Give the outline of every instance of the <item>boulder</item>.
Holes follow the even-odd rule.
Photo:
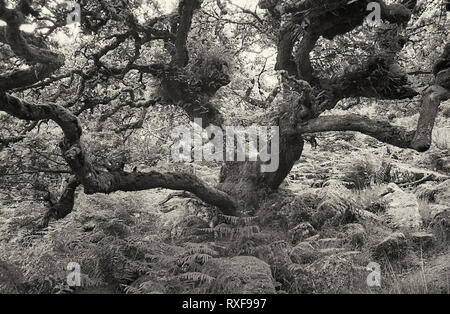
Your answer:
[[[111,236],[123,239],[127,237],[131,234],[130,228],[119,220],[114,219],[111,221],[106,222],[100,224],[100,228],[106,236]]]
[[[321,204],[318,209],[316,213],[312,217],[312,224],[315,228],[320,229],[327,223],[332,223],[332,225],[337,225],[341,218],[343,213],[339,205],[330,200],[328,200]]]
[[[420,227],[422,220],[419,211],[419,204],[414,194],[405,192],[395,184],[391,182],[382,194],[382,199],[386,204],[386,210],[385,214],[387,218],[387,222],[394,227],[399,228],[403,227],[410,228],[416,228]]]
[[[430,224],[430,228],[432,229],[434,234],[439,241],[445,244],[449,244],[450,242],[450,209],[447,209],[443,211],[434,216]]]
[[[324,238],[322,239],[318,239],[316,242],[316,243],[315,247],[319,249],[326,249],[340,247],[343,243],[342,239],[336,238]]]
[[[386,204],[383,203],[385,202],[377,201],[368,205],[365,209],[365,210],[374,214],[381,214],[385,212],[386,208]]]
[[[379,243],[373,247],[373,255],[375,258],[380,260],[386,258],[390,260],[398,259],[402,257],[406,251],[407,247],[407,239],[403,233],[393,233],[384,239]]]
[[[101,241],[102,239],[106,237],[105,233],[103,231],[99,231],[94,233],[89,237],[89,241],[93,243],[97,243]]]
[[[208,289],[210,293],[232,294],[275,294],[275,289],[274,282],[269,265],[263,261],[253,256],[238,256],[231,258],[214,258],[209,260],[204,264],[203,273],[216,278]]]
[[[317,194],[320,189],[310,189],[312,188],[307,189],[303,188],[301,193],[298,193],[292,203],[290,204],[293,208],[293,210],[298,211],[308,211],[314,210],[317,206],[320,200]]]
[[[433,203],[439,204],[445,206],[450,206],[450,180],[447,180],[437,185],[431,182],[428,182],[418,187],[416,193],[419,198],[427,201]]]
[[[302,272],[297,274],[297,280],[304,285],[309,288],[305,293],[330,293],[334,294],[339,293],[348,293],[363,292],[367,291],[367,285],[366,280],[367,276],[366,265],[366,261],[360,261],[360,252],[338,252],[341,250],[334,250],[331,255],[327,254],[321,257],[313,263],[305,266]]]
[[[343,235],[345,238],[344,240],[352,246],[358,248],[362,247],[364,245],[366,237],[366,231],[363,225],[355,223],[351,224],[348,224],[343,227],[344,232]]]
[[[266,245],[261,245],[257,247],[253,255],[258,258],[269,264],[273,268],[282,268],[285,266],[290,264],[290,260],[289,255],[290,248],[288,244],[284,241],[277,241]]]
[[[319,251],[310,244],[311,243],[305,242],[301,242],[291,250],[290,254],[290,258],[293,263],[300,264],[305,264],[310,263],[316,260],[320,255]]]
[[[434,189],[434,199],[437,204],[441,204],[443,205],[450,206],[450,180],[446,180],[448,181],[442,182],[443,183],[437,185]]]
[[[159,277],[155,274],[151,273],[142,276],[133,282],[130,286],[134,288],[139,290],[140,293],[151,294],[161,294],[167,292],[167,278]]]
[[[257,247],[255,251],[252,255],[260,259],[268,264],[271,268],[274,279],[278,282],[289,282],[293,279],[289,271],[289,267],[292,263],[289,254],[291,248],[287,242],[283,241],[277,241],[266,245],[262,245]]]
[[[308,222],[304,222],[299,224],[295,227],[293,229],[289,230],[289,235],[292,244],[297,244],[297,243],[302,241],[305,239],[315,235],[317,233],[313,226]]]

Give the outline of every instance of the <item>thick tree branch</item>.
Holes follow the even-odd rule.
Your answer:
[[[93,167],[84,153],[81,143],[82,128],[77,117],[64,107],[55,104],[39,105],[29,104],[5,93],[0,93],[0,110],[24,120],[34,120],[50,119],[57,123],[63,131],[65,138],[60,144],[64,158],[75,175],[78,182],[83,185],[86,194],[103,193],[111,193],[117,191],[137,191],[155,188],[164,188],[178,190],[183,190],[191,192],[207,203],[217,206],[226,214],[234,214],[237,206],[234,200],[225,193],[207,185],[194,175],[177,173],[161,173],[154,171],[147,173],[129,173],[122,171],[103,171]]]
[[[103,186],[101,191],[96,192],[109,193],[119,191],[138,191],[156,188],[162,188],[186,191],[193,193],[206,203],[216,206],[221,209],[224,214],[231,215],[235,215],[237,206],[233,200],[225,193],[209,186],[195,175],[183,173],[161,173],[156,171],[152,171],[147,173],[132,173],[122,172],[102,173],[101,178],[106,182],[111,183]]]
[[[425,93],[423,97],[420,111],[420,115],[416,132],[412,144],[412,148],[420,152],[426,151],[430,148],[432,141],[432,133],[438,112],[439,106],[441,102],[450,98],[450,91],[445,89],[440,86],[435,85],[428,88]]]
[[[409,5],[408,7],[402,4],[394,4],[388,5],[382,0],[372,1],[374,0],[359,0],[355,1],[341,0],[304,0],[286,4],[282,10],[286,14],[292,14],[292,19],[299,25],[307,21],[308,29],[330,40],[339,35],[345,34],[362,25],[368,14],[367,7],[369,3],[376,2],[380,4],[382,19],[392,23],[401,24],[407,23],[411,17],[411,10],[416,6]]]
[[[420,151],[425,151],[430,147],[431,143],[432,133],[439,106],[441,102],[450,99],[450,43],[448,43],[444,49],[443,53],[434,66],[433,71],[435,75],[435,80],[434,85],[428,88],[425,92],[422,101],[417,131],[413,141],[414,148]]]
[[[450,92],[439,86],[431,86],[425,93],[423,97],[419,120],[416,131],[408,131],[406,128],[392,125],[385,121],[373,120],[361,115],[353,114],[342,116],[325,116],[313,119],[300,126],[298,131],[301,133],[313,133],[333,131],[356,131],[368,135],[377,139],[382,142],[397,146],[403,148],[410,148],[420,152],[426,151],[431,147],[432,139],[432,133],[440,102],[450,98]]]
[[[47,77],[59,68],[58,66],[42,64],[38,64],[27,69],[25,70],[17,70],[4,74],[0,74],[0,91],[9,91],[13,89],[27,87],[36,83]]]
[[[301,133],[314,133],[334,131],[357,131],[375,138],[382,142],[397,146],[403,148],[412,148],[412,142],[416,131],[409,131],[403,127],[394,126],[385,121],[373,120],[364,116],[356,114],[349,114],[351,115],[337,116],[322,116],[309,121],[299,127],[298,131]]]
[[[296,60],[298,76],[299,78],[311,83],[313,76],[313,68],[311,64],[310,55],[311,52],[314,48],[319,38],[318,34],[308,31],[303,35],[303,36],[298,48],[296,56]]]
[[[426,151],[430,148],[432,141],[432,133],[440,102],[450,99],[450,81],[447,75],[450,68],[450,44],[447,44],[442,55],[435,65],[434,70],[436,77],[434,84],[424,92],[421,103],[420,115],[416,131],[409,131],[404,128],[391,125],[387,122],[383,121],[372,120],[366,117],[358,115],[336,116],[326,116],[317,118],[309,121],[302,125],[299,131],[302,133],[311,133],[333,131],[357,131],[375,138],[383,142],[404,148],[411,148],[420,152]],[[364,83],[364,75],[358,74],[352,74],[350,80],[346,79],[341,79],[342,83],[335,83],[341,85],[343,91],[339,91],[342,96],[355,96],[354,93],[360,93],[364,91],[373,92],[378,94],[377,88],[371,88],[367,86],[363,89],[353,89],[351,82],[355,82],[355,78],[359,78]],[[399,79],[399,88],[403,85],[401,79]],[[376,67],[375,70],[379,71],[384,67]],[[384,87],[381,83],[382,91],[391,85]],[[364,96],[370,96],[365,93]]]
[[[286,70],[290,76],[298,77],[297,65],[294,60],[293,55],[294,44],[296,40],[296,35],[295,37],[292,33],[291,27],[285,26],[280,29],[279,33],[279,37],[277,47],[278,52],[277,53],[277,61],[275,66],[275,70]]]
[[[44,216],[40,227],[44,228],[47,227],[51,219],[59,220],[64,218],[73,211],[74,204],[75,200],[75,192],[80,183],[75,177],[69,178],[69,180],[65,188],[63,193],[57,202],[53,203],[50,196],[48,199],[50,203],[50,207],[47,212]]]
[[[188,50],[186,46],[189,32],[191,28],[192,23],[192,19],[195,11],[200,7],[202,1],[198,0],[181,0],[179,6],[180,23],[179,24],[175,44],[175,50],[174,63],[179,67],[185,67],[188,63],[189,59],[188,54]]]
[[[0,110],[8,113],[15,117],[23,120],[32,121],[51,119],[59,125],[63,131],[66,139],[71,143],[78,141],[82,133],[80,124],[77,118],[68,110],[56,104],[34,105],[28,103],[20,100],[3,92],[0,92]]]
[[[28,43],[20,30],[20,26],[25,23],[25,15],[20,11],[6,8],[4,1],[0,1],[0,20],[3,20],[8,24],[4,29],[4,35],[1,36],[0,40],[8,44],[15,55],[32,65],[32,69],[26,70],[16,71],[10,74],[0,76],[0,91],[6,91],[10,89],[33,84],[48,76],[62,66],[65,61],[64,55],[55,53],[47,49],[42,49]]]

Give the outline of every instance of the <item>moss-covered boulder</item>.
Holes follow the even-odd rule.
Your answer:
[[[210,286],[208,290],[212,293],[231,294],[229,293],[240,294],[271,294],[275,293],[274,281],[272,275],[269,265],[263,261],[255,257],[249,256],[238,256],[231,258],[213,258],[206,262],[203,269],[203,273],[216,278]]]

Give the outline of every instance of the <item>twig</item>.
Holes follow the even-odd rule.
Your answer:
[[[412,186],[416,186],[420,184],[428,181],[432,181],[434,180],[433,177],[434,177],[433,174],[429,174],[429,175],[419,180],[412,182],[401,184],[398,186],[403,187]]]

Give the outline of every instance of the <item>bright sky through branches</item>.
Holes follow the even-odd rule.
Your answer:
[[[248,9],[253,9],[257,6],[258,0],[226,0],[241,7]],[[179,0],[159,0],[159,3],[161,3],[162,7],[169,12],[173,10],[177,5]]]
[[[179,2],[179,0],[158,0],[161,6],[162,10],[166,12],[167,13],[169,13],[175,10]],[[234,4],[243,8],[250,9],[255,9],[257,5],[258,1],[259,0],[226,0]],[[35,28],[35,25],[27,24],[25,24],[21,26],[21,30],[25,32],[30,32],[28,33],[34,32]],[[6,25],[6,23],[0,20],[0,26],[2,26]],[[67,2],[65,1],[58,1],[61,2]]]

